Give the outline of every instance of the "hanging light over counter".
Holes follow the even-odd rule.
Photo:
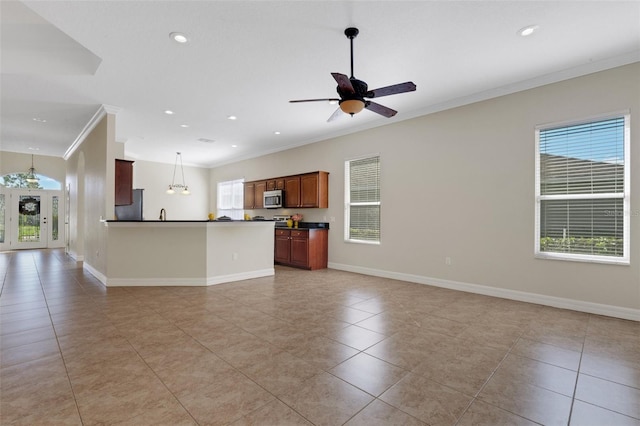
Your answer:
[[[181,195],[190,195],[190,190],[189,192],[188,187],[185,182],[183,165],[182,160],[181,153],[176,151],[176,159],[175,159],[173,175],[172,182],[169,186],[168,190],[166,192],[167,194],[172,195],[176,193],[176,189],[181,190]],[[175,180],[176,172],[178,163],[178,159],[180,161],[180,165],[182,177],[182,183],[176,183]]]

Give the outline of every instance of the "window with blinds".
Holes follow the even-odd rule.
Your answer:
[[[616,263],[628,263],[629,237],[629,116],[620,116],[590,122],[536,130],[536,254],[540,257],[563,258],[573,260],[598,261]]]
[[[244,219],[244,179],[240,179],[236,180],[220,182],[217,185],[217,218],[224,215],[236,220],[240,220]]]
[[[379,156],[370,157],[345,161],[345,239],[349,241],[373,243],[379,243],[380,239],[380,160]]]

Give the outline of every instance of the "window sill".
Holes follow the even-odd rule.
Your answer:
[[[629,266],[630,262],[628,258],[624,258],[616,257],[616,258],[604,256],[596,256],[576,255],[560,253],[546,253],[539,252],[534,254],[534,257],[538,259],[549,260],[556,260],[589,263]]]
[[[372,245],[380,245],[380,241],[375,241],[359,240],[349,239],[345,239],[344,242],[349,243],[359,244]]]

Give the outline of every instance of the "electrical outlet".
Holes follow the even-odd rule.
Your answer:
[[[233,253],[232,254],[232,260],[234,261],[238,260],[238,254],[239,253],[235,252]]]
[[[445,264],[450,266],[451,264],[452,266],[452,258],[450,257],[445,257]]]
[[[330,219],[331,222],[335,222],[336,218],[333,216],[331,216]]]

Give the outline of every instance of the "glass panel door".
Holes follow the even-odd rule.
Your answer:
[[[4,193],[0,193],[0,248],[1,250],[8,241],[8,238],[6,234],[6,196]]]
[[[43,248],[47,248],[47,204],[43,202],[45,197],[43,191],[31,191],[27,192],[19,191],[13,192],[12,225],[12,248],[16,249]]]
[[[28,249],[65,247],[65,228],[64,224],[65,214],[64,191],[45,190],[10,189],[6,192],[0,193],[0,249]]]

